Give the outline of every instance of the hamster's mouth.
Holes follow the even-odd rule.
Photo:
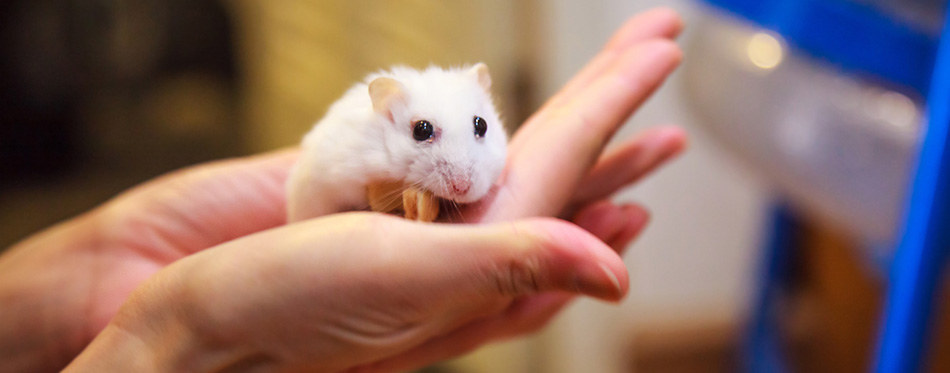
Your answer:
[[[477,201],[481,196],[474,192],[476,188],[472,179],[470,176],[462,176],[452,173],[446,173],[438,176],[435,182],[430,183],[427,187],[435,196],[450,201],[458,203],[469,203]]]
[[[464,195],[459,195],[455,194],[450,191],[440,190],[433,190],[433,194],[440,199],[450,202],[463,203],[467,203],[465,200]]]
[[[472,192],[470,188],[460,191],[456,191],[450,184],[447,188],[444,185],[437,188],[432,188],[430,189],[435,196],[447,201],[463,204],[471,203],[479,200],[481,196],[479,196]]]

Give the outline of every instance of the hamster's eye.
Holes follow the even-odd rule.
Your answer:
[[[413,138],[418,141],[426,141],[432,138],[434,132],[434,128],[428,121],[424,120],[419,121],[415,122],[413,132]]]
[[[485,136],[487,129],[487,124],[486,120],[480,117],[476,116],[474,119],[474,132],[476,137],[480,138]]]

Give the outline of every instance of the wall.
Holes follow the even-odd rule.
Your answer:
[[[546,365],[545,372],[612,372],[625,370],[629,352],[637,344],[629,337],[639,330],[672,328],[699,323],[739,324],[744,316],[754,277],[757,244],[766,201],[764,186],[704,132],[700,118],[693,117],[684,100],[682,76],[677,72],[618,134],[616,139],[622,139],[650,126],[673,123],[681,125],[692,135],[689,150],[680,158],[650,178],[617,196],[617,200],[635,200],[648,207],[654,216],[651,224],[625,257],[631,273],[631,292],[620,307],[587,300],[579,302],[561,316],[549,332],[550,360]],[[558,0],[544,13],[547,58],[543,58],[542,96],[553,93],[577,71],[631,14],[657,6],[668,6],[679,10],[687,20],[687,28],[679,43],[690,38],[689,21],[700,13],[693,2],[645,0],[635,1],[608,0],[593,2]],[[686,49],[685,63],[702,63],[691,60]]]

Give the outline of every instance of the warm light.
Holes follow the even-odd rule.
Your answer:
[[[873,113],[876,114],[877,118],[884,121],[896,129],[911,133],[915,133],[917,128],[918,114],[917,108],[913,101],[908,97],[900,93],[892,91],[882,91],[875,99],[873,103]]]
[[[747,54],[751,62],[757,67],[768,70],[776,67],[782,62],[784,53],[782,45],[774,36],[764,33],[757,33],[750,38],[747,47]]]

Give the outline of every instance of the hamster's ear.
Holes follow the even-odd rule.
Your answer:
[[[486,91],[490,91],[491,83],[491,79],[490,75],[489,70],[486,64],[480,62],[475,65],[469,70],[469,74],[473,76],[477,81],[482,88]]]
[[[368,89],[371,98],[374,111],[388,118],[393,122],[393,110],[395,105],[407,105],[407,95],[405,86],[394,79],[387,77],[379,77],[370,82]]]

